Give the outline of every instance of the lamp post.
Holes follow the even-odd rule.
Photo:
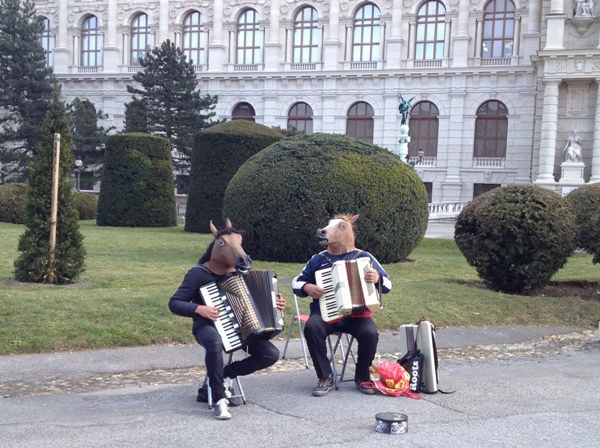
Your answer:
[[[80,174],[81,168],[83,164],[82,159],[81,161],[80,157],[77,157],[75,161],[76,170],[77,172],[76,191],[80,192]]]

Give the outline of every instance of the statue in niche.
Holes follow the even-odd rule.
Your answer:
[[[596,0],[574,0],[573,9],[573,18],[594,18],[594,11]]]
[[[568,137],[567,142],[563,150],[565,154],[565,162],[573,163],[577,163],[582,162],[582,148],[580,144],[582,142],[582,138],[578,135],[576,130],[573,130],[571,135]]]

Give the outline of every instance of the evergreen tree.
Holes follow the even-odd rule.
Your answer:
[[[18,250],[20,254],[15,262],[15,278],[20,281],[28,282],[66,284],[74,282],[84,270],[85,250],[83,246],[83,237],[79,230],[78,213],[73,202],[73,185],[69,178],[72,171],[73,159],[71,148],[72,140],[64,104],[60,99],[60,88],[57,84],[53,91],[51,106],[43,126],[44,141],[37,148],[38,154],[30,169],[30,177],[25,220],[26,229],[19,239]],[[51,264],[49,243],[52,192],[53,142],[55,132],[61,135],[59,166],[59,177],[55,261]]]
[[[84,173],[81,179],[84,182],[94,182],[100,177],[93,174],[99,171],[103,157],[105,144],[109,134],[115,127],[104,128],[98,125],[98,120],[103,120],[109,117],[101,110],[96,110],[95,106],[87,99],[82,100],[78,97],[72,103],[67,106],[69,122],[73,140],[73,148],[74,156],[80,158],[83,164],[81,169]]]
[[[29,162],[35,156],[37,147],[44,138],[42,130],[45,117],[49,109],[52,95],[53,70],[46,66],[46,53],[39,41],[39,35],[42,30],[42,24],[37,21],[34,4],[29,0],[0,0],[0,161],[3,165],[3,177],[15,181],[26,179]]]
[[[126,124],[127,132],[143,131],[169,138],[174,149],[189,158],[195,134],[207,126],[210,119],[215,116],[214,110],[218,97],[207,95],[202,97],[197,87],[196,75],[191,61],[186,61],[186,55],[168,39],[146,56],[140,59],[140,64],[144,69],[133,76],[134,80],[140,83],[142,88],[127,86],[127,91],[133,95],[133,101],[127,105]],[[133,117],[140,112],[142,117]]]

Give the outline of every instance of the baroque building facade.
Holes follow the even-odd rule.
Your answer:
[[[126,87],[139,67],[139,58],[168,38],[176,43],[193,62],[202,93],[218,95],[217,118],[248,119],[267,126],[294,127],[305,132],[342,133],[362,138],[391,151],[413,165],[428,189],[431,203],[465,202],[496,186],[514,184],[537,184],[563,193],[583,183],[600,181],[600,36],[595,0],[168,0],[37,0],[36,10],[45,28],[40,38],[68,103],[76,97],[88,99],[110,116],[106,124],[123,128],[125,104],[131,100]],[[565,177],[565,154],[576,135],[579,157]],[[409,106],[405,118],[409,126],[407,148],[399,144],[402,104]]]

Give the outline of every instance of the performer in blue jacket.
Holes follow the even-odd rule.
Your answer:
[[[377,260],[368,252],[356,249],[354,241],[353,223],[358,219],[358,215],[337,215],[329,223],[327,227],[317,230],[317,235],[322,245],[326,246],[327,250],[314,255],[308,262],[299,276],[295,278],[292,286],[294,294],[300,297],[311,296],[313,300],[310,305],[310,316],[304,327],[304,332],[308,347],[318,378],[318,384],[312,391],[313,396],[325,396],[334,386],[331,367],[327,353],[327,337],[336,331],[351,334],[358,342],[357,362],[355,372],[355,385],[364,394],[375,394],[375,388],[370,378],[370,367],[376,355],[378,340],[378,330],[372,318],[372,313],[368,309],[331,322],[326,322],[322,319],[318,299],[325,291],[316,284],[315,271],[331,268],[336,261],[351,260],[361,257],[370,257],[373,267],[365,273],[365,282],[376,284],[384,294],[390,292],[392,285],[390,278]]]

